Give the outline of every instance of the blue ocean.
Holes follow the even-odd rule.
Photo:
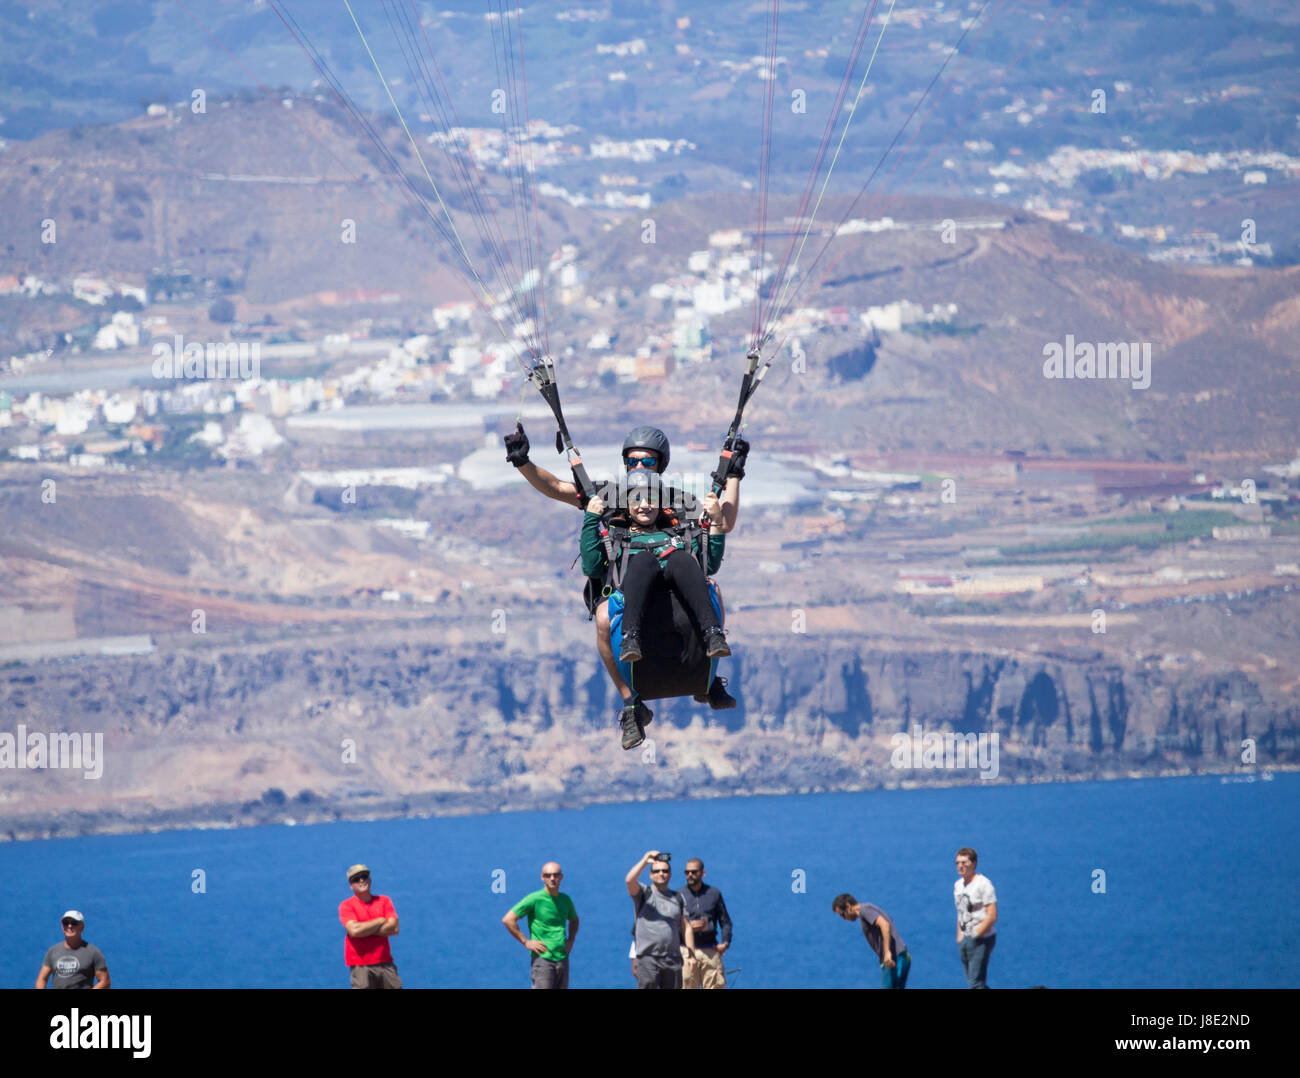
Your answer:
[[[572,987],[632,987],[628,952],[632,912],[623,876],[648,848],[670,850],[677,887],[687,857],[698,856],[724,895],[736,929],[728,960],[733,988],[877,987],[880,970],[860,931],[831,913],[831,898],[845,890],[890,912],[913,957],[909,987],[965,987],[955,942],[953,852],[972,845],[999,896],[998,942],[989,967],[990,987],[1295,987],[1300,984],[1300,921],[1290,903],[1292,860],[1300,845],[1300,774],[1208,777],[622,804],[551,812],[68,839],[4,845],[0,857],[10,896],[0,948],[0,978],[7,987],[30,987],[47,948],[60,940],[59,915],[69,907],[85,912],[86,938],[104,951],[115,987],[347,987],[338,903],[350,894],[343,874],[356,861],[371,866],[376,891],[391,896],[402,922],[393,955],[407,987],[528,987],[528,953],[507,935],[500,918],[515,901],[538,887],[542,862],[559,860],[582,923],[571,963]]]

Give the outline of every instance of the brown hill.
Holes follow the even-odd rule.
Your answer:
[[[465,298],[465,288],[447,266],[442,242],[417,205],[387,178],[372,147],[335,106],[300,96],[289,107],[272,101],[210,101],[204,115],[175,107],[162,117],[140,117],[116,125],[51,132],[0,156],[0,216],[7,236],[6,261],[11,268],[56,278],[91,272],[140,280],[154,270],[183,267],[197,278],[229,278],[240,284],[245,302],[263,306],[337,290],[393,291],[424,304],[436,299]],[[461,190],[445,153],[425,146],[424,159],[468,245],[476,242],[475,226],[462,209]],[[401,130],[379,122],[388,146],[434,200],[420,164]],[[57,224],[57,242],[42,244],[40,223],[49,218]],[[500,181],[489,182],[490,198],[508,207],[508,192]],[[341,242],[344,220],[356,223],[356,243]],[[503,233],[510,238],[512,215],[501,213]],[[561,227],[544,213],[543,228]]]

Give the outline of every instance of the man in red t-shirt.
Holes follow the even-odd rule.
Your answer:
[[[352,989],[401,989],[402,984],[392,957],[388,937],[399,933],[399,922],[392,902],[386,895],[372,895],[370,871],[365,864],[357,864],[348,869],[347,876],[354,896],[340,903],[339,916],[346,931],[345,946],[345,960],[350,972]]]

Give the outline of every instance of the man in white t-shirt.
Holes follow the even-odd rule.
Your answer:
[[[989,958],[996,942],[997,898],[993,885],[986,877],[976,872],[978,856],[974,849],[965,846],[956,853],[956,867],[960,877],[954,884],[954,901],[957,913],[957,941],[969,989],[987,989],[986,976]]]

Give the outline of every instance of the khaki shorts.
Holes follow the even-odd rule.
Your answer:
[[[399,989],[403,987],[394,962],[350,966],[351,989]]]
[[[682,947],[683,963],[683,989],[726,989],[726,981],[724,967],[724,954],[719,953],[716,948],[696,948],[696,960],[693,967],[687,965],[685,961],[688,952]]]

